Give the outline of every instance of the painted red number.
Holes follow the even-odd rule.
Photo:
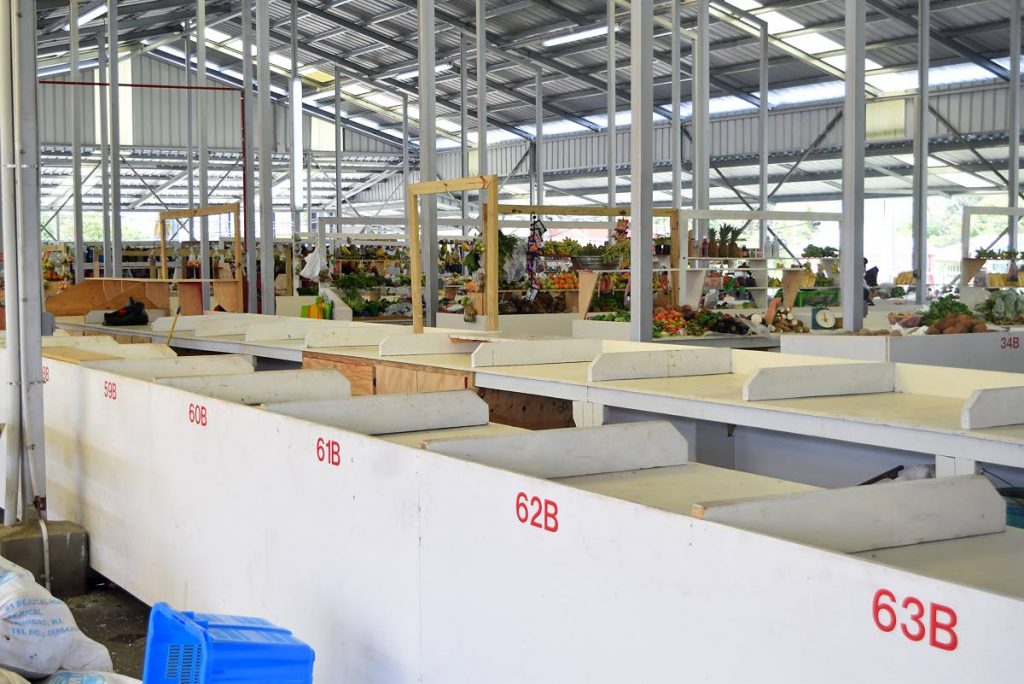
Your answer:
[[[109,381],[104,381],[104,397],[111,400],[116,400],[117,396],[117,386],[115,382]]]
[[[316,454],[318,461],[337,467],[341,465],[340,450],[340,443],[335,440],[329,440],[322,438],[318,438],[316,444]]]
[[[550,532],[557,532],[559,526],[558,521],[558,505],[553,501],[535,496],[531,497],[523,492],[519,492],[516,497],[516,516],[518,521],[523,524],[529,523],[530,526]]]
[[[197,426],[206,427],[208,424],[207,410],[206,406],[190,403],[188,407],[188,416],[189,422]]]
[[[1012,337],[1002,337],[1001,339],[1000,348],[1004,350],[1019,350],[1021,345],[1021,338],[1014,336]]]
[[[886,589],[880,589],[875,592],[872,604],[872,617],[877,628],[886,633],[893,632],[898,625],[904,637],[913,642],[923,641],[927,635],[929,645],[942,650],[953,651],[958,647],[958,637],[954,630],[958,620],[955,610],[941,604],[935,603],[926,604],[916,597],[908,596],[899,602],[894,593]],[[896,605],[904,610],[902,617],[897,613]]]
[[[50,370],[48,366],[42,366],[42,379],[44,383],[48,383],[50,375]]]

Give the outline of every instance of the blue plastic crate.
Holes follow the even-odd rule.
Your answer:
[[[143,684],[309,684],[313,681],[314,652],[308,645],[294,637],[291,632],[260,618],[178,612],[163,603],[157,603],[151,612],[143,678]]]

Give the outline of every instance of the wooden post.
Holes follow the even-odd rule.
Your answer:
[[[483,208],[486,237],[485,273],[486,277],[485,292],[488,330],[493,332],[499,329],[499,271],[501,266],[499,262],[498,187],[497,176],[487,176],[486,181],[487,202]]]
[[[423,323],[422,292],[420,254],[420,231],[418,209],[418,195],[409,185],[407,201],[407,230],[409,242],[411,287],[412,295],[413,333],[423,333],[424,327]]]
[[[167,254],[167,246],[166,223],[162,217],[158,219],[158,230],[161,242],[160,248],[161,262],[161,276],[164,280],[168,279]]]
[[[671,300],[675,306],[680,306],[680,264],[684,261],[681,255],[682,245],[688,245],[688,241],[681,236],[679,210],[677,206],[673,211],[669,218],[670,224],[670,280],[672,291]]]

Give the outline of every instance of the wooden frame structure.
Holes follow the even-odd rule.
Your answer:
[[[498,176],[490,175],[411,184],[407,186],[407,226],[410,255],[410,270],[413,306],[413,333],[423,333],[422,285],[421,280],[423,276],[421,258],[419,214],[419,197],[426,195],[483,190],[487,193],[486,203],[481,209],[484,226],[485,254],[485,301],[487,312],[487,329],[495,332],[498,328],[498,233]],[[436,302],[431,302],[429,306],[436,306]]]
[[[632,216],[632,208],[628,206],[607,206],[563,207],[539,205],[498,205],[498,214],[525,215],[586,216],[615,218]],[[655,208],[653,216],[668,218],[670,223],[670,274],[672,290],[672,302],[679,304],[680,274],[679,265],[684,242],[681,238],[680,227],[680,215],[678,209],[668,208]],[[580,318],[586,318],[586,311],[589,307],[597,279],[597,275],[590,279],[580,278]]]
[[[628,217],[633,214],[630,206],[619,207],[605,206],[584,207],[535,205],[498,205],[498,176],[483,176],[410,184],[407,190],[407,226],[410,254],[410,268],[412,287],[414,332],[423,332],[423,310],[415,304],[422,298],[422,273],[418,201],[420,196],[472,190],[487,190],[487,202],[482,208],[484,223],[485,255],[485,305],[488,331],[498,331],[498,301],[499,297],[498,272],[498,216],[503,215],[538,215],[609,217]],[[671,257],[670,266],[674,299],[678,296],[680,255],[684,244],[681,238],[679,211],[671,208],[654,209],[654,216],[668,218],[670,222]]]
[[[238,202],[228,204],[204,206],[188,209],[163,211],[158,214],[157,229],[160,239],[161,279],[178,284],[180,306],[184,315],[203,314],[202,297],[202,283],[207,282],[212,283],[215,296],[221,306],[229,311],[244,311],[244,288],[241,270],[244,266],[242,251],[241,220],[241,206]],[[236,277],[231,279],[181,279],[173,280],[169,278],[167,254],[167,221],[209,217],[229,214],[233,217],[234,233],[234,241],[233,248]]]

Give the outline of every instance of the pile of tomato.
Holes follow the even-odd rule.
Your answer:
[[[675,309],[667,309],[659,306],[655,311],[653,319],[654,323],[655,334],[659,336],[672,336],[679,335],[686,325],[686,321],[682,312]]]

